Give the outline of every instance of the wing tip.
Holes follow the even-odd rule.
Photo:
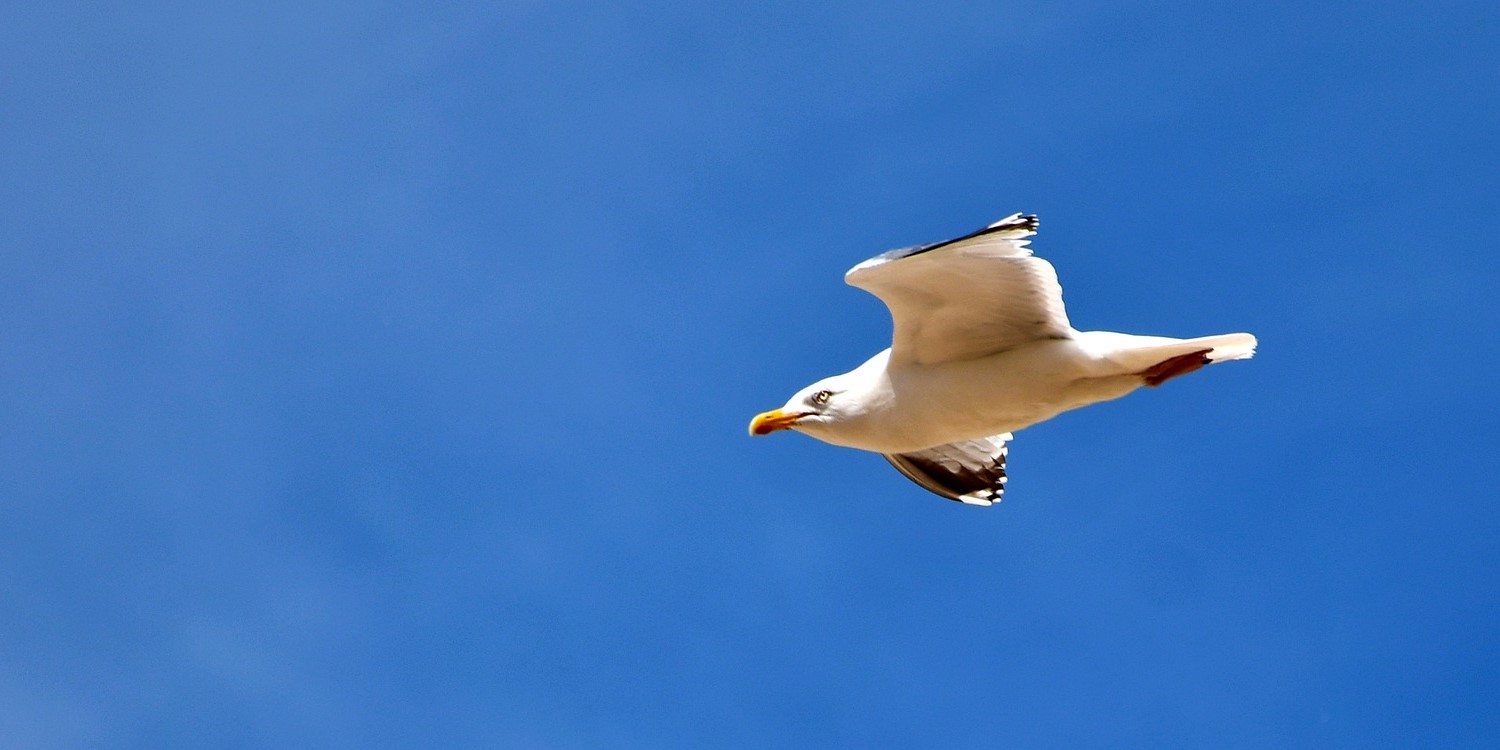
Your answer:
[[[985,438],[943,445],[906,454],[881,454],[885,459],[902,474],[922,488],[951,501],[978,507],[987,507],[1001,502],[1009,479],[1005,466],[1011,432]]]
[[[860,272],[889,262],[923,254],[937,249],[982,236],[997,235],[1005,239],[1018,241],[1017,247],[1024,249],[1027,244],[1024,240],[1036,234],[1039,227],[1039,217],[1035,214],[1025,214],[1017,212],[968,234],[954,238],[930,243],[899,248],[885,252],[865,260],[851,268],[845,274],[845,283],[857,287],[852,278]],[[1024,254],[1030,254],[1030,250],[1024,250]]]
[[[998,481],[998,487],[989,488],[969,493],[953,498],[963,504],[981,507],[989,507],[1000,503],[1003,499],[1006,477],[1002,476]]]
[[[1036,233],[1039,227],[1039,217],[1035,214],[1025,214],[1018,212],[997,221],[985,227],[984,232],[1015,231],[1025,232],[1028,236]]]

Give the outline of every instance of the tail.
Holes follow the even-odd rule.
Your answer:
[[[1174,377],[1189,373],[1209,364],[1253,357],[1257,344],[1256,338],[1248,333],[1234,333],[1188,339],[1134,335],[1109,332],[1095,331],[1082,334],[1080,342],[1092,350],[1099,375],[1139,375],[1147,385],[1156,386]]]
[[[1209,364],[1236,359],[1244,359],[1253,356],[1256,343],[1254,337],[1248,334],[1226,334],[1218,336],[1197,338],[1184,341],[1172,348],[1195,347],[1191,351],[1166,358],[1138,373],[1145,385],[1156,387],[1171,379],[1197,370]]]
[[[1182,344],[1210,350],[1205,355],[1211,363],[1252,358],[1258,342],[1254,335],[1247,333],[1230,333],[1184,340]]]

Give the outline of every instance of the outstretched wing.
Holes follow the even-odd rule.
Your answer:
[[[1005,464],[1007,453],[1007,442],[1013,437],[1009,432],[991,437],[943,445],[915,452],[899,454],[881,454],[896,468],[913,481],[928,490],[949,499],[973,505],[988,506],[1001,500],[1007,479]]]
[[[1071,337],[1074,332],[1066,315],[1055,270],[1048,261],[1032,256],[1026,245],[1038,226],[1037,217],[1015,214],[968,235],[941,242],[890,251],[858,264],[846,274],[846,283],[874,294],[886,304],[895,322],[891,361],[924,364],[979,358],[1039,339]]]

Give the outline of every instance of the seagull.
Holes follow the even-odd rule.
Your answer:
[[[794,394],[783,407],[756,415],[748,427],[752,436],[791,429],[835,445],[879,453],[910,480],[939,496],[971,505],[988,506],[1001,500],[1007,479],[1005,463],[1012,433],[1072,409],[1121,397],[1143,386],[1153,387],[1211,364],[1252,357],[1258,341],[1248,332],[1183,339],[1102,331],[1078,331],[1068,321],[1055,268],[1027,247],[1039,224],[1036,216],[1016,213],[962,237],[889,251],[854,266],[844,277],[848,284],[876,295],[887,307],[893,320],[893,344],[851,371],[819,380]]]

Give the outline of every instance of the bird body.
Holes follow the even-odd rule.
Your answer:
[[[1004,465],[1010,434],[1074,408],[1121,397],[1142,386],[1154,386],[1212,363],[1252,357],[1257,341],[1251,334],[1237,333],[1188,339],[1073,329],[1065,314],[1055,272],[1046,261],[1032,256],[1025,240],[1038,227],[1035,217],[1016,214],[955,240],[892,251],[853,267],[845,280],[878,295],[891,311],[895,328],[893,345],[849,372],[821,380],[799,391],[782,408],[756,416],[750,426],[753,435],[790,428],[835,445],[880,453],[908,477],[939,495],[971,504],[987,505],[999,500],[1007,478]]]
[[[1119,398],[1147,384],[1140,372],[1174,356],[1208,349],[1211,361],[1224,361],[1254,346],[1241,333],[1187,340],[1089,330],[1064,339],[1045,339],[976,359],[929,364],[891,363],[889,348],[849,373],[820,381],[814,393],[831,386],[850,396],[853,407],[838,421],[800,420],[798,430],[828,443],[885,454],[911,452],[938,445],[1017,431],[1086,405]]]

